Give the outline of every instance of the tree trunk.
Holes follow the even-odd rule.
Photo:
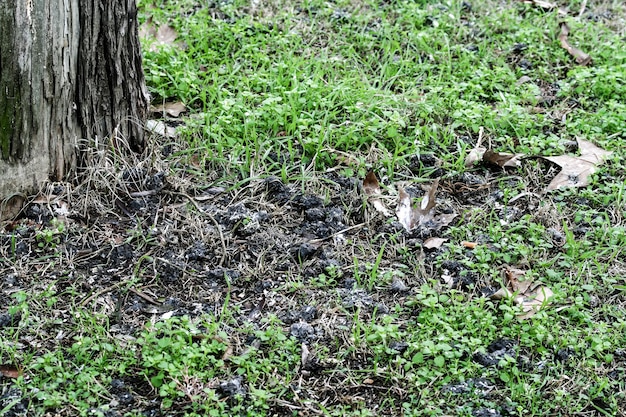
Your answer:
[[[141,63],[135,0],[3,0],[0,16],[0,198],[5,204],[11,197],[34,192],[48,179],[56,181],[63,179],[78,163],[77,151],[82,139],[103,138],[115,132],[125,138],[137,151],[143,146],[143,127],[147,114],[148,100]]]

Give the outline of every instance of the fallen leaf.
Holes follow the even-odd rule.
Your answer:
[[[436,204],[436,200],[435,197],[439,182],[438,177],[433,183],[426,195],[421,200],[419,209],[416,212],[417,223],[422,224],[427,221],[433,218],[433,210]]]
[[[449,239],[436,237],[432,237],[430,238],[429,238],[424,241],[422,246],[427,249],[432,249],[439,248]]]
[[[531,317],[536,313],[542,308],[546,306],[550,299],[554,294],[548,287],[540,286],[535,288],[532,293],[524,297],[521,304],[524,313],[517,316],[519,320],[524,320]]]
[[[161,44],[173,44],[177,37],[177,32],[171,26],[167,25],[161,25],[158,29],[155,36],[156,40]]]
[[[491,295],[490,298],[495,299],[511,299],[523,310],[516,315],[519,320],[524,320],[532,316],[549,303],[549,299],[555,294],[547,287],[543,285],[535,283],[528,279],[522,279],[526,275],[526,271],[510,267],[505,268],[505,286]]]
[[[514,292],[523,294],[527,292],[531,285],[532,281],[524,279],[526,271],[517,268],[507,267],[505,270],[505,274],[509,284],[510,289]]]
[[[175,118],[179,118],[180,114],[187,111],[186,107],[183,103],[179,102],[165,102],[158,106],[150,106],[150,112],[164,115],[168,115]]]
[[[546,10],[552,10],[558,7],[555,3],[550,2],[543,0],[519,0],[522,2],[527,4],[531,4],[538,7],[542,8]],[[558,13],[563,16],[567,15],[567,10],[564,8],[558,8]]]
[[[503,168],[513,168],[518,167],[521,163],[521,158],[526,155],[521,154],[517,154],[499,153],[489,149],[484,152],[482,159],[483,162],[488,165],[494,165]]]
[[[483,157],[486,151],[485,147],[478,146],[478,147],[473,148],[468,154],[465,159],[465,165],[466,167],[470,167],[483,160]]]
[[[561,166],[561,170],[548,186],[546,191],[551,191],[565,186],[580,187],[587,186],[590,182],[589,177],[595,172],[597,168],[612,152],[600,148],[587,140],[578,139],[578,144],[581,154],[579,157],[565,155],[546,157],[540,157]]]
[[[158,120],[146,120],[146,128],[148,131],[167,138],[176,138],[177,134],[176,133],[176,128],[166,125],[165,122]]]
[[[140,26],[138,32],[139,32],[139,36],[141,39],[145,39],[154,38],[156,37],[157,30],[154,25],[152,16],[151,16],[141,25]]]
[[[435,215],[436,198],[435,197],[439,182],[437,178],[421,201],[419,207],[413,207],[410,195],[403,189],[399,187],[399,198],[396,210],[396,216],[405,229],[409,232],[420,226],[426,226],[430,229],[436,229],[448,225],[457,215],[454,213],[444,213]]]
[[[399,200],[396,209],[396,215],[400,223],[407,231],[411,231],[413,228],[413,211],[411,197],[403,188],[399,188]]]
[[[8,378],[17,378],[22,375],[22,370],[17,367],[13,365],[7,364],[1,364],[0,367],[0,375],[1,375]]]
[[[568,41],[568,37],[570,30],[566,22],[560,22],[560,32],[558,38],[560,42],[561,47],[567,50],[569,54],[575,57],[577,63],[581,65],[588,65],[591,61],[591,57],[587,54],[576,48],[570,45]]]
[[[370,170],[363,181],[363,189],[365,193],[368,197],[368,201],[373,205],[376,210],[382,214],[387,217],[391,216],[392,214],[385,206],[380,198],[382,194],[381,188],[377,178],[374,172]]]
[[[412,204],[411,198],[404,189],[400,188],[399,191],[399,200],[396,211],[396,214],[400,223],[404,226],[406,230],[410,232],[418,226],[432,219],[433,217],[433,209],[436,204],[435,199],[435,195],[439,180],[437,178],[427,193],[422,199],[419,207],[413,207]]]

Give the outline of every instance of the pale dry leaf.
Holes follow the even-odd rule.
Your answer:
[[[452,288],[454,285],[454,277],[450,275],[444,274],[443,275],[442,273],[441,278],[446,285],[450,288]]]
[[[374,172],[370,170],[363,181],[363,189],[364,193],[368,196],[368,200],[377,211],[381,213],[386,217],[390,217],[392,214],[389,209],[386,208],[380,197],[382,193],[378,180]]]
[[[523,320],[531,317],[541,309],[545,307],[549,303],[549,299],[555,294],[547,287],[543,286],[538,286],[529,294],[525,296],[522,303],[522,307],[523,313],[518,315],[518,319]]]
[[[396,210],[396,214],[399,221],[408,232],[410,232],[420,225],[433,231],[449,224],[457,215],[456,213],[443,213],[435,216],[436,197],[435,198],[439,182],[439,179],[436,179],[420,203],[419,207],[413,207],[411,198],[404,189],[399,188],[399,198]]]
[[[483,160],[483,156],[486,152],[486,148],[484,147],[479,147],[472,148],[466,157],[465,160],[465,165],[466,167],[470,167]]]
[[[151,120],[146,120],[146,130],[166,138],[177,138],[176,128],[166,125],[163,121],[157,120]]]
[[[578,64],[583,65],[588,65],[591,61],[592,58],[581,50],[570,45],[568,41],[568,37],[570,30],[569,26],[564,22],[560,22],[560,32],[558,38],[560,42],[561,47],[567,50],[568,53],[573,56]]]
[[[609,156],[613,153],[611,151],[607,151],[597,146],[589,141],[577,138],[578,146],[581,154],[580,158],[592,163],[599,165]]]
[[[500,289],[489,296],[492,299],[500,300],[503,299],[507,299],[513,296],[513,294],[506,288],[500,288]]]
[[[529,318],[549,303],[549,299],[553,296],[553,292],[547,287],[539,283],[536,283],[529,279],[524,280],[527,271],[511,267],[507,267],[505,271],[506,285],[490,296],[493,299],[512,299],[514,303],[520,307],[522,311],[517,315],[518,319],[523,320]]]
[[[413,228],[414,224],[413,219],[413,212],[412,201],[410,196],[404,189],[400,187],[399,190],[399,198],[396,209],[396,215],[400,223],[406,230],[410,232]]]
[[[436,237],[432,237],[427,239],[423,242],[422,246],[427,249],[432,249],[439,248],[449,239]]]
[[[418,224],[422,224],[432,219],[434,215],[434,208],[436,205],[436,199],[435,197],[439,182],[439,179],[436,179],[433,183],[426,195],[423,197],[419,207],[415,211],[413,216],[414,220],[414,225],[416,221]]]
[[[580,157],[565,155],[546,157],[540,157],[561,166],[561,170],[548,186],[546,191],[551,191],[565,186],[578,187],[587,186],[590,182],[589,177],[597,170],[597,166],[601,164],[612,152],[603,149],[586,140],[578,139],[578,143],[581,153]]]
[[[176,118],[180,116],[180,114],[186,112],[187,110],[186,106],[181,102],[165,102],[163,105],[163,109],[165,113],[172,117]]]
[[[457,216],[457,213],[443,213],[436,215],[434,218],[435,223],[440,227],[446,226],[452,222]]]

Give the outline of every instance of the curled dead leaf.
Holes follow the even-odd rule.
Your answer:
[[[426,194],[422,199],[418,207],[413,207],[410,195],[403,189],[399,187],[399,198],[396,210],[396,214],[399,221],[408,232],[410,232],[420,226],[433,230],[447,225],[456,217],[456,213],[444,213],[435,215],[436,198],[436,194],[439,182],[439,179],[436,179]]]
[[[489,149],[483,153],[482,161],[487,165],[492,165],[497,166],[501,168],[513,168],[518,167],[521,163],[521,158],[525,156],[522,154],[517,154],[499,153]]]
[[[523,294],[527,292],[533,282],[524,278],[526,271],[519,269],[511,267],[507,267],[505,270],[505,275],[508,281],[508,287],[514,292]]]
[[[568,53],[573,56],[578,64],[583,65],[588,65],[591,61],[591,57],[579,49],[574,47],[570,45],[568,41],[568,37],[570,30],[569,26],[564,22],[560,22],[560,32],[558,38],[560,42],[561,47],[567,50]]]
[[[479,147],[472,148],[466,157],[465,160],[465,165],[466,167],[470,167],[483,160],[483,157],[486,151],[486,147]]]
[[[403,188],[399,188],[399,200],[396,209],[396,215],[400,223],[407,231],[411,231],[413,228],[413,211],[411,197]]]
[[[13,365],[9,364],[0,364],[0,375],[1,375],[7,378],[17,378],[22,375],[22,370],[19,368]]]
[[[378,180],[374,172],[370,170],[363,181],[363,189],[364,193],[368,196],[368,200],[374,207],[378,212],[382,213],[385,217],[390,217],[392,214],[385,206],[380,197],[382,193]]]
[[[523,320],[531,317],[541,309],[545,307],[549,303],[549,299],[555,294],[547,287],[543,286],[539,286],[534,289],[531,293],[524,297],[521,304],[523,313],[518,315],[518,319]]]

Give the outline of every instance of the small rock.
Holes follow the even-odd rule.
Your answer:
[[[556,358],[558,361],[565,362],[569,360],[575,353],[573,349],[571,348],[562,348],[561,350],[560,348],[556,354]]]
[[[219,391],[224,395],[228,397],[232,397],[237,395],[242,396],[246,396],[247,392],[246,388],[242,384],[242,377],[236,377],[228,381],[221,382],[219,386]]]
[[[393,350],[394,350],[400,354],[404,352],[409,347],[408,343],[404,342],[396,341],[394,341],[389,344],[389,348]]]
[[[300,315],[303,320],[307,322],[309,322],[313,320],[317,317],[317,312],[318,314],[317,308],[313,306],[304,306],[301,310]]]
[[[295,257],[301,262],[313,258],[316,253],[319,247],[314,245],[307,242],[300,245],[295,252]]]
[[[0,328],[5,327],[9,327],[7,326],[13,327],[17,326],[21,318],[21,314],[17,313],[18,314],[13,315],[9,313],[3,313],[5,314],[0,314]]]
[[[405,284],[400,278],[394,277],[391,286],[391,291],[394,292],[400,293],[408,291],[409,289]]]
[[[324,209],[319,207],[316,207],[308,209],[305,212],[305,219],[310,222],[324,221],[326,217],[326,213]]]
[[[314,327],[307,323],[303,322],[299,322],[291,325],[290,330],[290,335],[300,341],[303,342],[311,340],[315,338],[315,331]]]
[[[477,417],[501,417],[501,415],[498,410],[486,408],[482,408],[472,412],[472,416]]]

